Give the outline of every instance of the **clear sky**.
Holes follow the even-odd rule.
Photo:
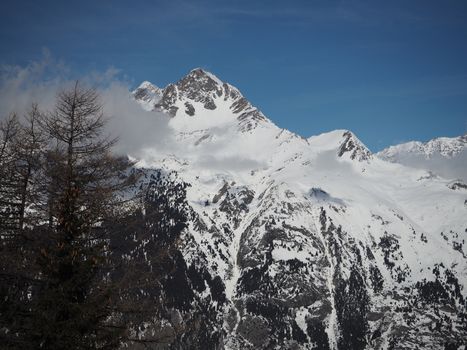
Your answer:
[[[239,88],[247,98],[277,124],[306,137],[335,129],[350,129],[375,152],[393,143],[411,140],[426,140],[439,136],[457,136],[467,132],[467,0],[422,1],[402,0],[391,1],[363,0],[348,1],[316,0],[290,1],[217,0],[123,1],[113,0],[47,1],[1,0],[0,5],[0,65],[25,65],[40,58],[44,47],[79,75],[93,70],[102,71],[114,66],[135,86],[146,79],[162,87],[177,80],[194,67],[202,67]]]

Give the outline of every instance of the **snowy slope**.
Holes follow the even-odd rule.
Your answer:
[[[376,154],[382,159],[420,169],[424,169],[430,171],[434,174],[449,179],[460,179],[467,184],[467,135],[463,135],[455,138],[437,138],[424,143],[416,141],[409,142],[389,147]]]
[[[413,349],[422,348],[443,349],[446,344],[461,346],[467,337],[465,325],[467,274],[467,249],[464,244],[467,233],[467,188],[460,186],[454,188],[451,179],[433,176],[426,170],[383,160],[389,157],[393,162],[400,151],[393,148],[374,156],[351,131],[338,130],[306,139],[278,127],[247,101],[237,89],[200,69],[195,69],[179,81],[157,92],[157,98],[135,93],[134,98],[147,108],[149,100],[153,110],[165,112],[178,144],[168,153],[150,149],[138,166],[148,174],[157,169],[176,171],[181,181],[188,183],[186,198],[193,214],[181,248],[187,265],[206,266],[211,276],[220,276],[226,301],[218,307],[218,316],[224,321],[217,347],[229,349]],[[439,153],[451,160],[463,152],[462,147],[440,148],[429,146],[430,155]]]

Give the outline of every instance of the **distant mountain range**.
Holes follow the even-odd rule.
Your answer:
[[[415,141],[389,147],[376,154],[382,159],[412,167],[430,171],[434,174],[449,179],[460,179],[467,183],[467,134],[454,138],[437,138],[424,143]]]

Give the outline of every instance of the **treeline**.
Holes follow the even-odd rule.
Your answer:
[[[54,110],[44,112],[35,104],[23,119],[13,114],[2,122],[0,132],[0,341],[1,349],[114,349],[124,346],[134,347],[175,343],[192,332],[190,322],[181,322],[177,304],[182,302],[166,291],[168,285],[176,294],[191,289],[186,277],[186,267],[177,248],[177,239],[186,226],[185,186],[174,183],[162,183],[160,178],[151,179],[149,187],[143,186],[137,171],[128,159],[111,153],[116,140],[106,135],[106,124],[99,96],[95,90],[84,88],[77,82],[72,88],[58,93]]]

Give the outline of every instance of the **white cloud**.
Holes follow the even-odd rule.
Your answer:
[[[143,110],[130,96],[130,84],[118,78],[118,70],[110,68],[103,72],[92,72],[79,77],[80,82],[85,86],[96,87],[101,96],[105,116],[109,119],[108,128],[111,135],[119,137],[119,142],[116,146],[116,150],[120,152],[130,154],[137,157],[142,148],[149,146],[156,148],[166,147],[170,142],[171,136],[167,116]],[[41,110],[46,111],[51,111],[55,107],[56,96],[58,92],[71,86],[74,81],[69,68],[62,62],[55,60],[48,51],[44,51],[42,59],[37,62],[33,62],[25,66],[2,66],[0,78],[0,118],[4,118],[14,112],[20,116],[24,115],[33,103],[38,103]]]
[[[96,87],[101,97],[104,114],[108,119],[108,134],[120,138],[114,149],[119,153],[128,154],[134,158],[143,160],[142,164],[157,166],[168,155],[174,156],[187,162],[197,169],[209,169],[217,171],[239,171],[259,168],[265,165],[264,159],[260,161],[257,154],[252,154],[250,149],[260,147],[256,145],[239,145],[237,125],[234,121],[228,125],[209,127],[210,140],[196,144],[197,138],[182,141],[177,137],[174,126],[169,123],[171,117],[162,113],[145,111],[131,96],[130,84],[121,78],[118,69],[110,68],[102,72],[90,72],[78,77],[81,84],[87,87]],[[41,110],[48,111],[54,109],[57,93],[62,90],[73,87],[76,77],[67,66],[45,51],[41,60],[24,66],[1,66],[0,87],[0,119],[12,112],[16,112],[19,116],[25,115],[32,103],[38,103]],[[205,133],[201,132],[200,137]]]
[[[266,164],[257,160],[245,157],[235,156],[220,156],[206,155],[200,154],[196,161],[194,165],[200,168],[206,168],[217,171],[239,171],[250,170],[260,168]]]

